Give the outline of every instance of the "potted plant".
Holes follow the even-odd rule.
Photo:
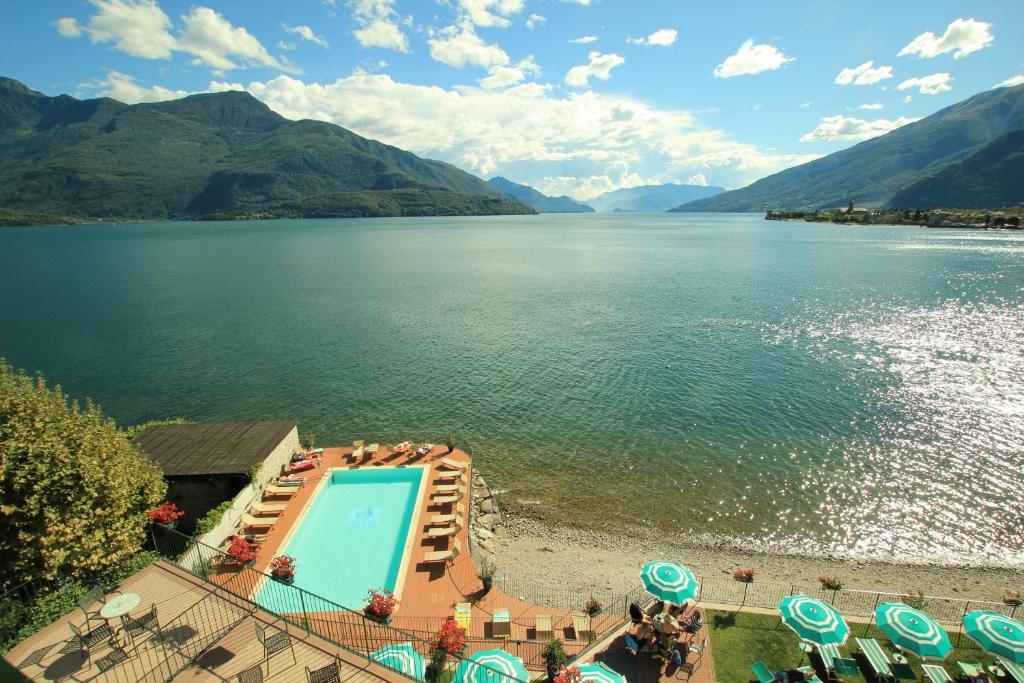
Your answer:
[[[482,561],[480,566],[479,573],[482,582],[483,594],[486,595],[491,589],[493,585],[493,580],[497,570],[497,564],[489,557],[485,557]]]
[[[282,555],[273,558],[270,563],[271,577],[280,582],[288,584],[292,583],[294,579],[296,559],[286,555]]]
[[[565,663],[566,659],[563,643],[560,639],[556,638],[550,641],[545,647],[542,653],[542,658],[544,662],[549,679],[554,679],[560,672]]]
[[[588,616],[593,617],[600,613],[603,608],[603,604],[598,599],[591,595],[585,603],[583,610]]]
[[[185,512],[181,510],[172,502],[165,500],[164,502],[149,511],[148,515],[151,522],[173,529],[177,526],[177,521],[180,517],[184,516]]]
[[[751,583],[754,579],[755,571],[752,567],[747,569],[738,569],[734,571],[732,576],[735,581],[747,583]]]
[[[445,443],[449,454],[455,450],[455,435],[452,433],[448,433],[445,437]]]
[[[255,551],[252,545],[243,537],[236,536],[232,540],[231,544],[226,553],[230,558],[240,565],[246,565],[251,563],[255,558]]]
[[[466,632],[453,617],[449,616],[444,621],[435,638],[430,651],[431,661],[426,667],[425,676],[428,683],[436,683],[444,670],[447,654],[461,654],[465,646]]]
[[[398,601],[390,590],[382,590],[370,589],[366,600],[367,604],[364,610],[365,614],[370,618],[381,623],[390,624],[391,616],[398,604]]]

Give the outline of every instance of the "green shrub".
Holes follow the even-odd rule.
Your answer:
[[[141,432],[147,428],[152,426],[182,424],[189,423],[182,417],[159,419],[150,420],[137,425],[130,426],[125,429],[125,433],[129,441],[134,441]]]
[[[198,537],[204,535],[217,526],[225,513],[232,507],[232,501],[229,500],[208,511],[202,518],[197,521],[194,535]]]
[[[0,359],[0,511],[0,588],[6,588],[31,578],[50,583],[64,576],[91,586],[141,551],[148,520],[147,512],[165,497],[166,485],[159,466],[133,448],[126,436],[89,401],[83,409],[67,400],[58,386],[49,390],[41,376],[33,379],[16,372]]]
[[[563,643],[560,639],[556,638],[550,641],[545,647],[542,653],[542,658],[545,663],[545,667],[548,673],[549,677],[553,677],[559,671],[566,661],[566,655]]]

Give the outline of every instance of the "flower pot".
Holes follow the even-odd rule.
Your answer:
[[[173,530],[177,528],[178,523],[177,519],[168,523],[154,522],[162,527]]]
[[[391,615],[383,616],[383,617],[371,612],[364,609],[364,613],[367,618],[378,623],[386,625],[390,624],[391,620]]]
[[[271,577],[275,580],[279,582],[287,584],[291,584],[294,580],[294,573],[286,572],[281,572],[275,571],[271,573]]]

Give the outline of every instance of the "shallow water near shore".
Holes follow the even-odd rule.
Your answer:
[[[12,365],[43,373],[74,397],[91,397],[122,425],[170,415],[197,420],[295,419],[324,446],[350,435],[455,430],[473,443],[475,457],[510,504],[539,517],[601,529],[658,528],[673,536],[787,551],[1019,564],[1024,540],[1024,234],[767,222],[758,215],[612,215],[185,223],[0,230],[0,352]]]

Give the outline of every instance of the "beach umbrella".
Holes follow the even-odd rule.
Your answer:
[[[418,680],[425,680],[425,659],[413,647],[411,643],[403,643],[396,645],[390,645],[380,649],[370,655],[372,659],[386,666]]]
[[[840,614],[830,605],[822,601],[799,594],[789,596],[782,600],[779,605],[782,621],[802,639],[818,645],[843,645],[849,634],[849,628]]]
[[[520,658],[499,649],[478,652],[460,662],[454,674],[454,683],[512,683],[516,680],[520,683],[527,683],[529,677],[523,662]]]
[[[1024,664],[1024,624],[1017,620],[997,612],[983,611],[973,611],[964,616],[963,621],[966,634],[988,653],[998,656],[1018,664]]]
[[[578,666],[581,676],[582,683],[626,683],[626,678],[622,675],[606,666],[604,663],[591,663]]]
[[[647,563],[641,570],[640,577],[646,590],[658,599],[678,605],[682,604],[696,595],[699,585],[692,572],[678,563],[659,561]]]
[[[891,640],[896,647],[914,654],[923,659],[945,659],[952,649],[952,645],[944,629],[927,614],[901,603],[882,603],[875,610],[875,623]]]

